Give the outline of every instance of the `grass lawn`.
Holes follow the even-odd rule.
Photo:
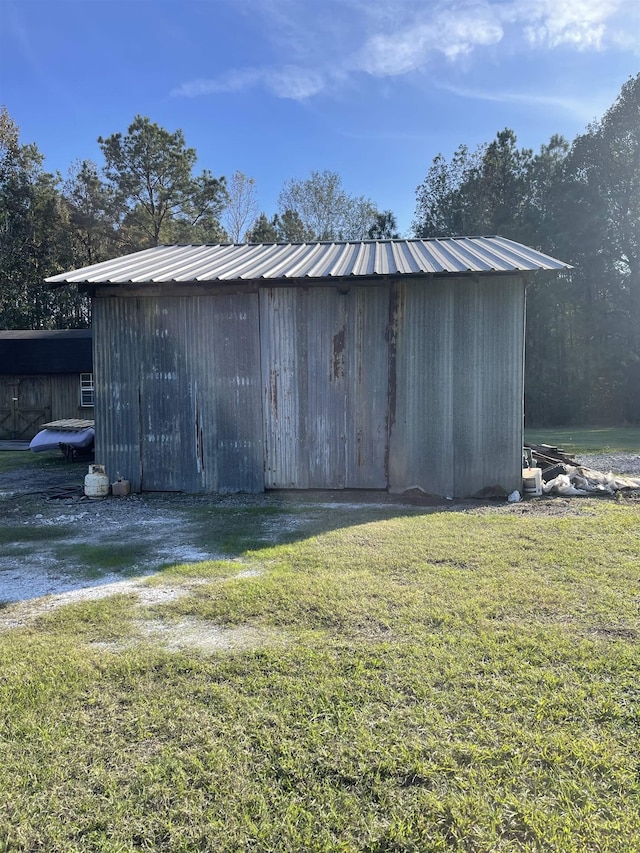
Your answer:
[[[60,470],[69,465],[59,451],[46,451],[39,453],[35,453],[28,451],[3,451],[0,451],[0,474],[4,472],[10,471],[18,467],[22,468],[27,467],[40,468],[50,470]]]
[[[0,634],[0,849],[8,851],[265,851],[400,853],[431,851],[640,851],[640,669],[640,517],[637,499],[617,500],[558,500],[446,510],[384,508],[327,510],[327,524],[308,535],[294,535],[281,518],[239,507],[224,525],[229,560],[172,567],[148,579],[148,586],[185,587],[185,595],[143,607],[133,594],[69,605],[39,617],[36,624]],[[168,636],[219,638],[220,644],[165,642]],[[271,543],[265,539],[266,522],[282,524]]]
[[[635,453],[640,454],[640,427],[612,428],[566,427],[562,428],[535,429],[525,430],[525,441],[536,444],[547,444],[561,447],[571,453],[603,453],[608,452]]]

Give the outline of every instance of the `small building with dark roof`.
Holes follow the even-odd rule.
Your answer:
[[[92,333],[90,329],[75,330],[22,330],[0,331],[0,440],[31,440],[47,421],[68,418],[93,418],[93,378]]]
[[[525,293],[526,280],[537,270],[565,271],[567,264],[501,237],[325,243],[161,246],[47,279],[52,286],[75,284],[92,297],[95,371],[96,460],[105,463],[109,477],[128,477],[134,490],[201,492],[257,492],[267,489],[382,489],[399,492],[416,489],[445,498],[505,494],[521,487]]]

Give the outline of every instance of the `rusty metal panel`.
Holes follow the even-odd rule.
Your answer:
[[[480,456],[483,465],[482,484],[496,485],[508,494],[517,489],[522,490],[522,456],[524,413],[524,374],[525,290],[523,282],[516,278],[507,281],[495,278],[483,281],[484,312],[483,321],[482,362],[486,367],[483,376],[483,417],[482,452]],[[501,474],[496,481],[496,470]]]
[[[138,300],[138,332],[135,343],[139,358],[140,431],[142,476],[141,489],[149,491],[192,491],[192,461],[195,457],[193,431],[190,427],[189,382],[186,365],[186,343],[188,331],[186,327],[183,299],[178,297],[164,298],[142,298]]]
[[[263,456],[262,389],[260,365],[259,303],[257,294],[232,294],[185,299],[186,363],[188,411],[187,415],[188,483],[183,489],[195,492],[260,492],[264,490]]]
[[[342,488],[345,484],[344,447],[345,437],[345,381],[344,358],[346,327],[345,297],[332,288],[312,290],[275,288],[261,291],[262,368],[264,388],[265,423],[265,486],[272,488]]]
[[[385,335],[388,319],[388,288],[382,287],[365,292],[361,287],[344,294],[333,288],[301,289],[263,289],[260,294],[265,426],[265,484],[271,488],[339,488],[386,487],[385,461],[388,366]]]
[[[390,442],[390,488],[395,491],[417,488],[434,495],[461,497],[494,492],[507,492],[519,487],[521,472],[524,299],[524,285],[519,278],[481,279],[478,283],[463,278],[421,287],[411,283],[398,284],[393,327],[392,385],[395,389]]]
[[[451,383],[454,392],[452,413],[453,427],[452,445],[453,457],[453,495],[458,496],[470,496],[479,493],[489,484],[484,481],[483,436],[485,428],[486,406],[484,383],[491,366],[483,362],[483,341],[486,333],[494,335],[499,334],[498,330],[484,328],[485,291],[478,282],[467,281],[463,282],[451,282],[454,301],[454,329]],[[500,467],[496,466],[492,480],[496,483],[501,475]]]
[[[209,492],[263,491],[262,411],[259,348],[258,295],[230,295],[208,297],[156,297],[94,300],[96,335],[101,344],[96,350],[96,397],[97,453],[107,466],[109,477],[119,473],[131,479],[134,490]]]
[[[105,464],[108,475],[112,481],[119,474],[131,481],[133,491],[139,491],[141,485],[139,383],[139,347],[137,321],[137,299],[98,299],[93,300],[92,308],[95,415],[96,426],[95,455],[96,462]]]
[[[454,282],[455,313],[454,364],[452,384],[455,393],[453,408],[453,490],[455,495],[466,496],[504,495],[521,488],[523,405],[524,295],[524,284],[517,279],[503,280],[486,279],[476,282],[464,281]]]
[[[176,489],[192,492],[259,491],[265,488],[390,488],[395,491],[418,488],[435,495],[466,496],[493,489],[508,491],[519,486],[522,431],[522,393],[524,286],[517,277],[481,278],[475,282],[469,279],[407,281],[391,286],[351,288],[346,294],[333,287],[297,288],[263,288],[257,293],[179,297],[94,298],[97,461],[104,461],[112,479],[119,473],[130,479],[134,489]]]
[[[300,463],[303,456],[301,445],[305,439],[306,420],[302,418],[300,407],[299,385],[302,377],[306,377],[306,352],[295,344],[298,340],[297,303],[298,294],[296,289],[271,288],[260,291],[260,327],[261,333],[265,460],[264,465],[265,487],[270,488],[308,488],[308,468]]]
[[[300,389],[302,403],[306,416],[305,456],[301,459],[308,464],[309,488],[345,488],[346,395],[345,354],[347,343],[347,307],[345,295],[332,288],[322,288],[318,290],[299,291],[298,304],[299,319],[298,326],[299,333],[298,346],[305,349],[307,372]]]
[[[391,491],[420,489],[430,494],[453,495],[452,468],[452,385],[453,292],[449,283],[423,283],[411,285],[396,285],[391,327],[390,426],[389,478]]]
[[[355,287],[347,297],[349,309],[347,349],[345,360],[347,387],[346,409],[345,480],[348,488],[386,489],[387,485],[386,461],[387,457],[389,377],[388,329],[389,321],[389,286],[373,288]]]

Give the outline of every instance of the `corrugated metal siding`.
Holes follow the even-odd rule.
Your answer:
[[[453,431],[450,453],[453,463],[453,496],[472,495],[483,488],[482,475],[485,465],[483,442],[485,425],[484,418],[494,416],[493,408],[497,402],[486,396],[485,385],[487,374],[493,369],[500,369],[499,365],[486,364],[483,359],[483,340],[487,331],[484,324],[484,301],[479,282],[458,282],[454,287],[454,326],[451,381],[453,390],[452,423]],[[490,334],[499,336],[503,330],[491,329]]]
[[[301,416],[299,385],[306,382],[307,373],[305,348],[299,348],[296,343],[298,339],[297,304],[299,295],[296,289],[265,289],[260,292],[260,325],[262,356],[262,374],[264,393],[264,407],[265,487],[270,488],[292,488],[297,482],[300,488],[308,488],[308,467],[301,464],[306,442],[306,419]]]
[[[502,237],[457,237],[432,239],[286,244],[256,244],[193,246],[161,246],[45,279],[50,284],[83,283],[105,284],[110,283],[219,282],[301,279],[316,280],[342,278],[456,273],[473,272],[504,272],[566,269],[569,265],[528,247]]]
[[[389,483],[392,491],[401,491],[418,488],[432,494],[453,495],[452,465],[453,327],[454,290],[451,283],[436,283],[429,288],[398,285],[395,289],[392,332],[392,354],[390,386],[392,390],[389,461]]]
[[[95,299],[92,306],[93,342],[96,435],[95,442],[95,461],[106,465],[108,475],[113,481],[118,474],[130,480],[132,489],[139,492],[141,485],[141,459],[139,387],[140,377],[140,346],[138,322],[138,300],[132,299]]]
[[[194,451],[193,490],[185,485],[184,490],[207,492],[259,492],[264,490],[263,462],[264,458],[260,360],[259,303],[257,294],[238,294],[183,299],[186,313],[185,336],[187,343],[187,373],[189,380],[189,405],[186,428],[194,437]]]
[[[517,283],[487,280],[477,283],[466,282],[460,285],[455,308],[455,349],[453,423],[454,495],[469,496],[489,494],[508,494],[515,489],[521,489],[523,404],[524,286]]]
[[[523,391],[524,375],[524,332],[525,288],[514,281],[510,287],[500,280],[486,280],[483,292],[483,319],[482,362],[485,367],[483,375],[482,444],[477,451],[484,464],[478,491],[495,485],[502,487],[507,494],[522,487],[522,456],[524,409]]]
[[[270,488],[385,488],[386,419],[388,363],[385,336],[388,320],[388,287],[365,292],[361,287],[343,295],[333,288],[303,289],[263,289],[260,294],[265,423],[265,483]]]
[[[260,491],[264,490],[258,312],[258,299],[256,294],[199,298],[95,299],[94,326],[99,345],[96,349],[96,420],[97,424],[96,459],[105,462],[110,477],[119,473],[131,479],[133,489],[198,492]]]
[[[467,496],[494,488],[507,492],[519,487],[522,431],[522,371],[524,284],[518,277],[482,278],[475,283],[468,278],[353,287],[346,294],[329,287],[262,288],[258,293],[199,296],[94,298],[96,405],[96,461],[105,463],[111,479],[119,473],[131,480],[134,489],[177,489],[190,492],[260,491],[267,488],[387,488],[400,492],[414,487],[436,495]]]
[[[387,449],[389,370],[388,336],[389,314],[389,286],[375,288],[354,287],[348,297],[350,310],[344,369],[347,384],[345,461],[346,469],[346,483],[348,488],[387,488]]]
[[[306,374],[300,387],[301,409],[306,422],[305,445],[309,488],[343,488],[345,484],[345,467],[344,458],[347,378],[344,369],[344,352],[346,344],[346,299],[334,289],[323,288],[318,290],[300,292],[298,300],[298,329],[297,346],[299,351],[303,349],[306,360]]]
[[[190,426],[191,410],[186,358],[187,332],[182,300],[175,297],[161,299],[138,299],[138,332],[135,344],[139,354],[142,489],[149,491],[180,491],[184,485],[192,484],[195,453],[194,433]]]
[[[333,289],[322,288],[312,291],[277,289],[261,291],[261,329],[263,340],[262,364],[265,393],[265,481],[267,486],[275,488],[344,488],[345,392],[344,370],[340,367],[344,345],[346,319],[344,298]]]
[[[425,289],[410,283],[398,285],[395,330],[395,402],[390,439],[390,488],[395,492],[417,487],[428,493],[454,497],[472,496],[485,490],[508,492],[520,487],[521,473],[524,285],[519,279],[483,280],[477,283],[467,280],[449,281]]]

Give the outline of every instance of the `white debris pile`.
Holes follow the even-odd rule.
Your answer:
[[[542,487],[544,494],[557,494],[565,496],[603,494],[613,495],[619,491],[640,489],[640,477],[634,477],[617,474],[611,472],[605,473],[587,467],[579,466],[563,465],[565,473],[560,473],[552,479],[543,483]]]

